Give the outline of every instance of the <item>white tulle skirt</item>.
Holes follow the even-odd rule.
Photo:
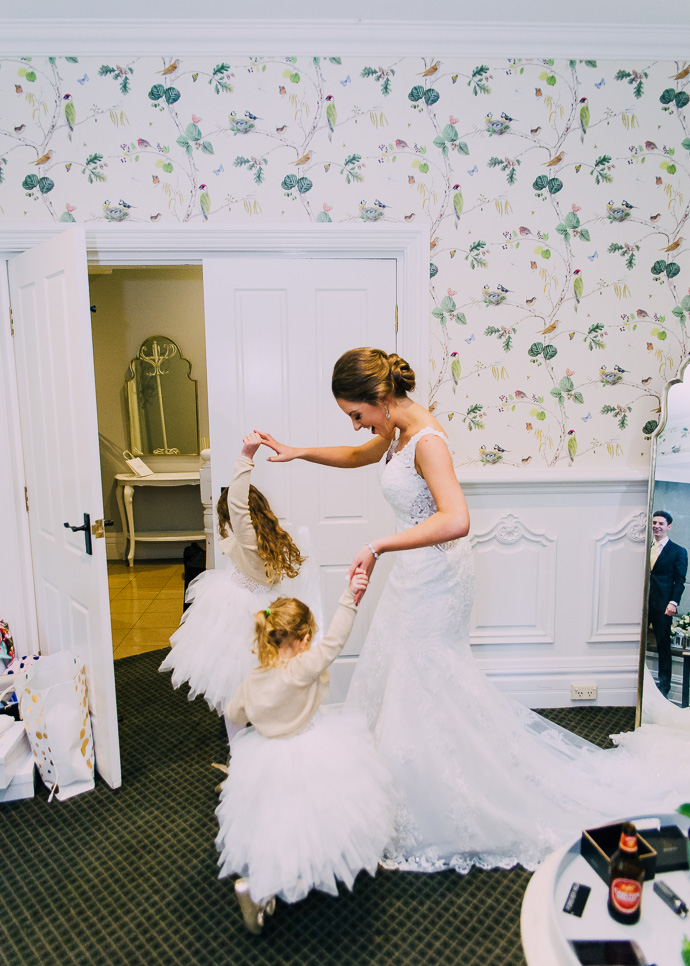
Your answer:
[[[233,565],[203,572],[190,583],[186,597],[191,606],[184,612],[180,626],[171,637],[171,650],[161,665],[159,671],[172,671],[172,684],[176,688],[187,681],[190,687],[189,700],[202,693],[209,706],[220,714],[244,678],[256,665],[256,655],[252,652],[255,613],[267,607],[280,593],[280,588],[275,586],[266,587],[244,576]]]
[[[363,868],[374,876],[379,859],[392,832],[393,806],[390,775],[375,748],[364,718],[356,713],[331,711],[318,714],[303,732],[291,738],[267,739],[248,727],[232,741],[229,771],[216,812],[220,829],[215,843],[219,851],[220,878],[235,873],[249,877],[251,896],[257,903],[276,894],[288,902],[297,902],[315,888],[333,895],[337,894],[336,879],[351,889],[356,876]]]

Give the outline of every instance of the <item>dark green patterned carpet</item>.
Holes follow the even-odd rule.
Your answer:
[[[374,880],[361,874],[351,895],[345,889],[338,899],[315,893],[293,907],[281,903],[260,938],[246,934],[229,880],[218,881],[214,843],[217,772],[208,763],[225,760],[225,728],[201,699],[188,703],[184,690],[172,691],[169,676],[157,673],[164,650],[116,661],[116,671],[123,771],[123,788],[114,792],[99,780],[94,791],[65,802],[47,802],[48,794],[38,778],[36,798],[0,805],[0,963],[4,966],[172,966],[178,964],[213,966],[353,966],[419,964],[478,966],[523,966],[519,930],[520,905],[530,874],[521,870],[426,875],[380,871]],[[607,734],[632,728],[634,709],[588,708],[545,712],[549,718],[604,746]]]

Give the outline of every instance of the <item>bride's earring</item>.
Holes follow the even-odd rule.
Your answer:
[[[390,419],[390,414],[388,410],[386,410],[385,414],[385,418],[388,419]]]

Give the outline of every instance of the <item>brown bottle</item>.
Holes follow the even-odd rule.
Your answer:
[[[619,849],[612,855],[610,867],[608,910],[613,919],[623,924],[636,924],[640,918],[641,906],[642,885],[645,875],[645,871],[639,856],[637,833],[633,823],[625,822],[622,828]]]

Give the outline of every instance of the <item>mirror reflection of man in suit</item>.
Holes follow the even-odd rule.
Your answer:
[[[658,656],[658,688],[668,698],[671,683],[672,669],[671,646],[671,626],[684,590],[688,566],[688,554],[686,549],[670,540],[668,535],[673,521],[672,516],[667,512],[662,510],[653,512],[652,528],[654,537],[650,554],[650,574],[648,616],[654,632]]]

